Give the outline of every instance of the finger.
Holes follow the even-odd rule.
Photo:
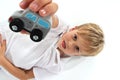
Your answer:
[[[23,30],[19,32],[23,33],[21,34],[29,34],[27,31]]]
[[[19,3],[21,4],[19,4],[22,9],[24,9],[28,8],[28,7],[33,0],[24,0]]]
[[[58,9],[58,5],[55,3],[51,3],[42,8],[39,12],[40,15],[43,16],[53,15]]]
[[[0,33],[0,45],[2,42],[2,35]]]
[[[30,5],[29,7],[32,11],[37,12],[44,6],[51,2],[53,0],[34,0]]]
[[[6,49],[6,40],[3,40],[2,44],[1,45],[2,53],[5,53]]]

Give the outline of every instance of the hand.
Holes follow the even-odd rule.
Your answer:
[[[22,2],[21,0],[20,7],[23,9],[30,8],[32,11],[40,13],[39,14],[39,15],[44,16],[52,15],[57,11],[58,7],[58,5],[57,4],[52,2],[52,0],[23,0]]]

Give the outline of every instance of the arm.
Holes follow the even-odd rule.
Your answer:
[[[56,28],[58,26],[59,22],[59,20],[57,16],[55,15],[53,15],[52,18],[52,28]]]
[[[32,69],[27,71],[24,70],[17,67],[16,67],[9,62],[5,57],[1,57],[2,60],[1,65],[9,72],[16,77],[22,80],[26,80],[31,78],[35,78],[34,77]]]
[[[4,39],[1,43],[0,48],[0,65],[2,66],[9,72],[16,77],[22,80],[26,80],[30,78],[34,78],[33,72],[31,68],[31,70],[27,70],[27,71],[14,66],[14,65],[7,60],[4,56],[4,55],[6,48],[6,42]]]
[[[30,78],[34,78],[33,69],[29,70],[24,70],[20,68],[16,67],[11,63],[10,64],[9,59],[8,61],[6,57],[4,57],[5,50],[6,48],[6,44],[4,40],[3,43],[1,39],[0,43],[1,41],[0,50],[0,65],[1,65],[9,72],[16,77],[22,80],[25,80]],[[58,23],[58,18],[56,16],[52,16],[52,27],[55,28],[57,27]]]
[[[44,2],[44,0],[24,0],[20,3],[21,8],[25,9],[26,8],[28,7],[32,10],[36,12],[40,12],[38,13],[42,16],[53,15],[52,17],[52,22],[53,20],[52,24],[53,28],[57,27],[58,23],[58,21],[57,17],[52,14],[54,14],[57,10],[58,6],[54,3],[53,4],[51,0],[45,0],[47,2]],[[33,72],[33,70],[32,69],[27,71],[20,68],[16,67],[11,63],[7,60],[8,59],[4,57],[5,50],[6,48],[6,44],[4,40],[2,43],[2,45],[0,45],[0,65],[1,65],[13,75],[18,78],[21,79],[26,80],[24,79],[33,78],[34,77]],[[39,9],[38,10],[34,10],[33,6],[32,8],[32,3],[37,1],[38,5],[39,5]],[[43,6],[40,6],[41,5]]]

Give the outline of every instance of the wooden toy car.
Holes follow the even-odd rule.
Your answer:
[[[45,39],[45,37],[49,31],[51,27],[51,21],[52,21],[50,16],[45,17],[41,17],[40,15],[36,13],[31,11],[30,9],[28,9],[24,10],[16,11],[9,19],[9,26],[12,31],[17,32],[21,32],[19,31],[24,30],[30,33],[30,37],[33,41],[38,42],[42,40],[44,37]]]

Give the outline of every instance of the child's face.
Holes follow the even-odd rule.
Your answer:
[[[81,48],[80,41],[80,37],[77,32],[78,30],[74,28],[75,29],[72,29],[68,32],[64,33],[62,37],[59,41],[58,43],[58,47],[60,50],[61,51],[65,54],[71,56],[78,56],[82,55],[81,52],[80,46]]]

